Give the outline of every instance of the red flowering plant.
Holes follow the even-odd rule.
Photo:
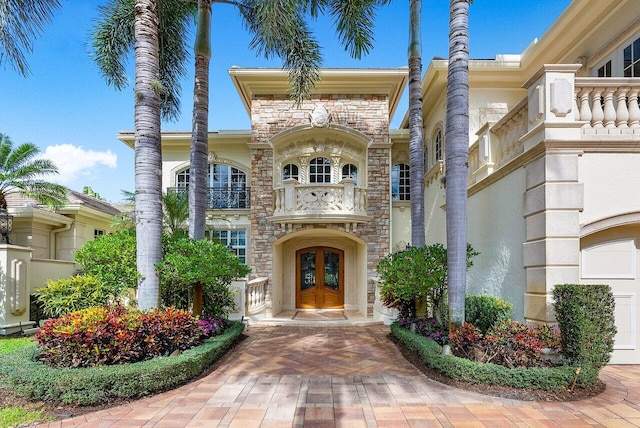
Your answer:
[[[186,311],[170,308],[153,310],[147,313],[134,310],[130,311],[121,306],[103,306],[77,311],[46,322],[37,334],[38,347],[42,349],[41,360],[52,366],[59,367],[85,367],[136,362],[185,350],[200,344],[208,337],[220,333],[224,327],[223,323],[212,320],[199,320]]]
[[[553,361],[542,356],[542,349],[558,349],[560,345],[560,335],[557,329],[549,326],[530,326],[514,321],[505,321],[496,325],[483,336],[479,330],[469,323],[465,323],[462,328],[455,331],[449,336],[452,353],[457,356],[484,363],[493,363],[508,367],[543,367],[553,365]]]

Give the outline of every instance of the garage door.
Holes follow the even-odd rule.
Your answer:
[[[581,283],[602,283],[611,285],[616,307],[615,313],[617,332],[615,339],[614,350],[610,364],[640,364],[640,318],[637,311],[640,306],[640,279],[637,272],[637,268],[640,264],[640,251],[638,247],[640,240],[640,225],[613,228],[582,239],[581,270]]]

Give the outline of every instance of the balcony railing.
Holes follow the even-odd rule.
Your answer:
[[[207,195],[207,209],[250,209],[250,190],[247,188],[238,189],[222,188],[208,188]],[[168,188],[167,192],[176,192],[188,198],[188,188]]]
[[[355,180],[345,178],[340,184],[300,184],[294,179],[285,180],[283,187],[274,189],[274,215],[271,220],[277,223],[305,223],[315,221],[321,221],[325,223],[363,223],[372,219],[367,214],[367,190],[355,186]]]
[[[616,144],[637,145],[640,140],[640,78],[616,78],[576,77],[571,65],[556,65],[540,74],[537,80],[530,80],[529,95],[516,105],[497,122],[488,122],[479,128],[477,133],[478,139],[469,147],[469,186],[473,185],[509,164],[543,139],[554,143],[583,147],[581,140],[593,147],[594,141],[599,143],[598,150],[606,150],[609,143]]]

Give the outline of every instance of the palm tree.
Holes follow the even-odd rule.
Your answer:
[[[2,0],[0,4],[0,66],[6,61],[23,76],[27,76],[29,72],[29,67],[25,57],[25,51],[29,53],[33,51],[32,39],[41,34],[45,25],[49,22],[55,9],[60,8],[60,2],[56,0],[18,0],[12,1]]]
[[[193,123],[190,158],[189,213],[189,236],[196,239],[204,238],[206,207],[207,180],[208,124],[208,86],[209,63],[211,54],[210,37],[211,8],[214,3],[233,4],[238,8],[244,19],[246,27],[254,35],[251,46],[267,58],[277,56],[283,59],[284,67],[289,70],[290,90],[292,99],[297,106],[310,94],[313,86],[319,77],[318,70],[321,60],[320,49],[305,20],[305,15],[315,18],[326,11],[334,17],[340,41],[353,57],[359,58],[371,49],[373,36],[372,31],[376,9],[391,0],[371,0],[355,2],[351,0],[302,0],[286,2],[279,0],[241,0],[234,2],[223,0],[198,0],[198,15],[195,46],[195,69]]]
[[[164,194],[162,199],[163,207],[163,222],[165,230],[172,236],[186,236],[186,231],[185,224],[187,223],[189,216],[187,195],[181,192],[171,191]]]
[[[450,321],[450,329],[459,328],[464,322],[466,282],[467,220],[467,188],[469,137],[469,89],[468,80],[469,36],[468,32],[469,0],[450,0],[450,11],[449,56],[447,83],[446,135],[445,155],[446,175],[446,213],[448,288]]]
[[[410,150],[410,186],[411,208],[411,238],[413,246],[420,247],[425,245],[424,188],[423,126],[422,109],[422,74],[421,51],[421,0],[410,0],[410,31],[409,54],[409,100]]]
[[[58,174],[58,168],[49,160],[38,158],[39,150],[36,146],[30,143],[21,144],[14,149],[12,141],[7,135],[0,133],[0,209],[7,209],[7,198],[10,194],[19,193],[34,199],[39,203],[49,206],[57,207],[65,204],[67,191],[66,187],[46,181],[42,177]]]
[[[125,67],[127,54],[134,47],[135,69],[134,105],[135,193],[135,210],[137,266],[140,277],[138,285],[138,302],[140,309],[146,310],[159,306],[159,280],[154,266],[162,259],[162,189],[160,172],[162,168],[161,141],[161,113],[166,118],[176,118],[179,111],[179,81],[185,72],[183,64],[186,57],[186,50],[183,37],[186,32],[191,6],[179,0],[110,0],[106,6],[101,8],[101,16],[93,35],[94,58],[107,81],[120,90],[127,86]]]

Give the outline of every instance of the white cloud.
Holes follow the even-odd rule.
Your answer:
[[[82,146],[75,146],[71,144],[56,145],[48,146],[40,157],[51,160],[57,167],[59,171],[58,175],[50,177],[51,180],[65,185],[70,185],[81,177],[86,177],[95,174],[95,168],[102,165],[111,168],[117,168],[117,155],[108,150],[102,151],[85,150]]]

